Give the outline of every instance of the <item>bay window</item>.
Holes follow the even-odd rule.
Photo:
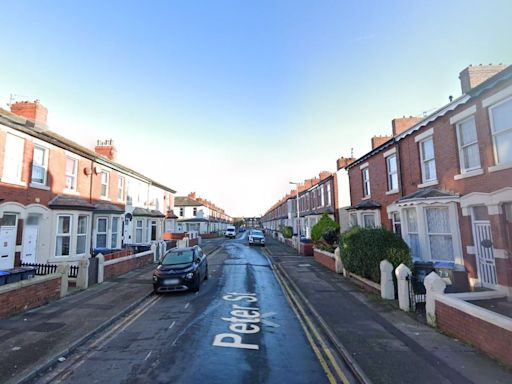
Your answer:
[[[86,253],[87,241],[88,216],[84,215],[79,215],[78,218],[77,230],[76,247],[76,251],[77,255],[81,255]]]
[[[135,243],[138,244],[143,243],[143,220],[141,219],[137,219],[135,225]]]
[[[68,215],[59,215],[57,218],[56,244],[56,249],[55,256],[70,256],[71,232],[71,222],[72,216]]]
[[[362,214],[363,223],[363,227],[368,228],[372,228],[376,227],[375,222],[375,215],[372,213],[366,213]]]
[[[452,237],[450,229],[448,208],[442,207],[437,207],[435,208],[425,208],[428,240],[430,251],[430,257],[434,260],[439,260],[454,261],[453,252]]]
[[[405,214],[407,228],[408,240],[408,244],[411,250],[411,254],[414,261],[421,260],[420,244],[419,240],[419,236],[417,215],[416,208],[409,208],[404,210]]]
[[[96,247],[99,248],[107,248],[107,240],[108,222],[108,218],[106,217],[98,217],[96,223],[97,223],[96,228]]]
[[[111,248],[119,248],[118,244],[119,234],[119,228],[120,218],[115,216],[113,216],[111,222]]]

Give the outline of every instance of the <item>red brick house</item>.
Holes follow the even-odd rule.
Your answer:
[[[512,297],[512,66],[470,66],[460,73],[460,78],[463,92],[461,96],[424,118],[405,118],[393,120],[393,136],[377,139],[371,151],[347,166],[350,183],[351,205],[348,210],[351,224],[365,226],[381,225],[401,234],[410,247],[415,261],[435,262],[447,271],[456,289],[461,290],[480,286],[502,290]]]
[[[111,140],[99,141],[94,152],[49,130],[46,124],[47,109],[37,101],[12,104],[11,112],[0,109],[0,269],[11,268],[22,261],[36,263],[57,262],[73,262],[84,256],[89,256],[94,248],[116,249],[126,244],[147,244],[159,240],[163,230],[164,212],[173,208],[173,195],[175,191],[154,181],[149,178],[114,161],[115,149]]]

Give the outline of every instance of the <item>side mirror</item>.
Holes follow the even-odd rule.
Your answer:
[[[201,258],[199,257],[196,258],[196,263],[200,263],[201,262]]]

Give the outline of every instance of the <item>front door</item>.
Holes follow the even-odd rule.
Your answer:
[[[16,225],[2,225],[0,228],[0,270],[5,269],[13,268],[14,266],[15,251],[16,239]],[[13,219],[16,219],[15,215]]]
[[[478,272],[480,280],[483,286],[493,288],[497,285],[497,281],[495,261],[492,244],[491,226],[489,221],[473,221],[473,228],[477,261]]]
[[[37,242],[38,236],[38,225],[26,225],[24,229],[23,238],[23,242],[21,260],[24,263],[36,263]]]

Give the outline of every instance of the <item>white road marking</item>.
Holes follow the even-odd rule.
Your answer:
[[[298,264],[299,267],[307,267],[311,266],[311,264]]]
[[[169,329],[170,329],[175,325],[176,321],[173,321],[168,328]]]
[[[189,307],[190,303],[186,303],[184,309],[187,309]]]
[[[150,351],[146,356],[144,360],[145,361],[149,358],[152,353],[152,351]]]

